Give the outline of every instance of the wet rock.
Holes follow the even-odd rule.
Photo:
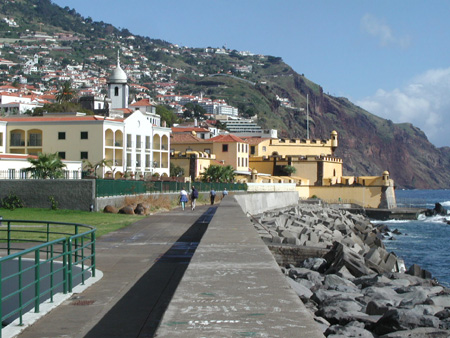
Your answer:
[[[364,325],[360,326],[358,322],[351,322],[345,326],[337,325],[333,325],[328,328],[325,332],[326,337],[337,338],[357,337],[366,338],[371,338],[376,337],[369,331],[364,329]]]

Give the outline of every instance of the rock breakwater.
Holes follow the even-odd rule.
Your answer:
[[[289,283],[313,315],[326,337],[450,337],[450,291],[437,283],[428,272],[413,264],[406,272],[403,261],[393,253],[386,250],[382,241],[383,235],[388,229],[384,226],[374,226],[367,217],[319,205],[301,204],[299,206],[268,212],[253,217],[255,226],[263,239],[269,245],[283,245],[300,248],[315,247],[327,250],[323,257],[311,257],[301,262],[298,266],[290,265],[281,267]]]

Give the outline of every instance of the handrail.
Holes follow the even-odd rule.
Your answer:
[[[61,292],[65,294],[72,292],[72,288],[80,281],[82,285],[89,276],[95,277],[95,228],[85,224],[57,222],[21,220],[1,220],[3,224],[0,228],[0,248],[6,251],[8,255],[0,258],[0,319],[2,323],[10,322],[19,317],[19,325],[23,325],[23,314],[33,309],[38,312],[41,303],[48,299],[52,302],[54,295]],[[38,243],[31,248],[13,248],[11,243]],[[27,234],[33,236],[41,234],[46,240],[34,239],[26,236]],[[50,240],[50,236],[56,236],[62,237]],[[39,228],[26,229],[27,225]],[[12,250],[21,250],[12,254]],[[61,227],[70,227],[62,230]],[[6,236],[1,234],[6,232]]]

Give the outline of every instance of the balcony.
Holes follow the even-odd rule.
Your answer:
[[[11,146],[14,147],[21,147],[25,146],[25,141],[23,140],[11,140]]]

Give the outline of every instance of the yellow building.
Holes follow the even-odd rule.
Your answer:
[[[338,132],[332,131],[329,140],[282,139],[244,138],[250,146],[250,166],[253,170],[251,182],[258,183],[296,183],[300,198],[309,198],[315,196],[331,203],[353,203],[372,208],[383,207],[396,207],[393,179],[389,179],[389,173],[385,172],[380,176],[351,177],[343,176],[343,160],[333,155],[338,145]],[[295,167],[295,173],[291,172]]]
[[[207,139],[200,139],[193,134],[179,133],[174,133],[171,137],[171,152],[188,152],[192,151],[199,152],[203,152],[207,154],[214,154],[217,161],[224,165],[231,165],[236,171],[249,172],[249,146],[247,142],[237,136],[229,134],[223,135],[219,135],[213,138]]]
[[[189,177],[193,181],[201,178],[201,174],[211,165],[223,165],[218,161],[216,160],[214,154],[208,154],[204,152],[195,151],[191,151],[183,152],[176,151],[171,153],[171,159],[170,157],[171,166],[177,166],[181,167],[184,171],[184,176]]]

